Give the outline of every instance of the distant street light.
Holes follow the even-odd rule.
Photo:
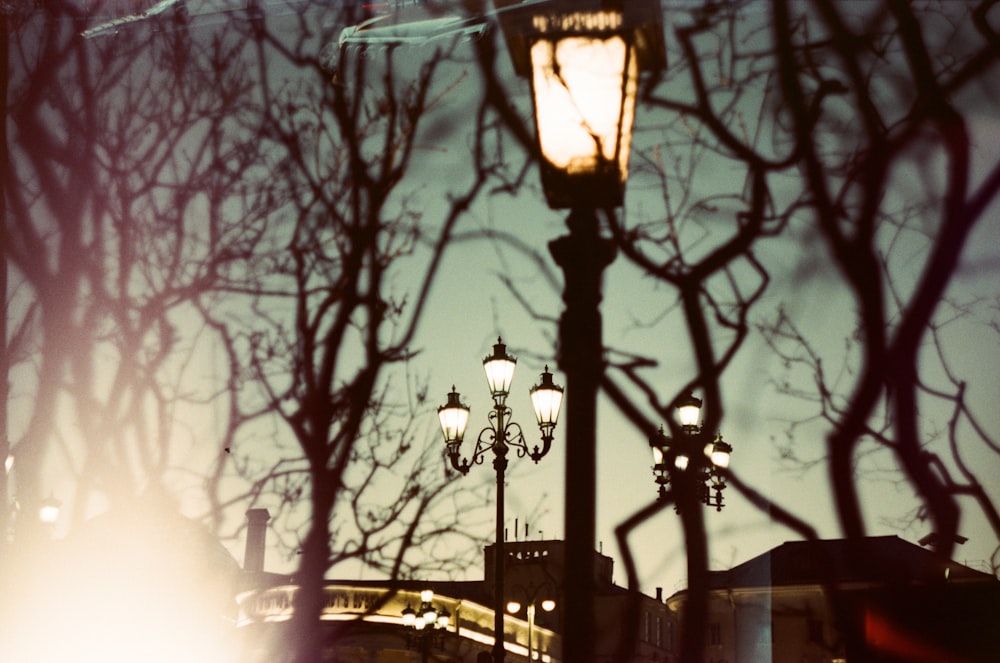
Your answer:
[[[689,393],[677,404],[678,416],[681,423],[682,437],[673,439],[665,433],[661,425],[659,431],[650,441],[654,463],[653,467],[654,479],[659,486],[658,493],[661,498],[667,494],[667,487],[671,482],[672,472],[682,472],[695,477],[702,491],[700,498],[703,503],[721,512],[724,505],[722,493],[727,486],[722,473],[728,468],[732,451],[732,446],[724,441],[720,433],[698,449],[703,433],[699,424],[702,401]]]
[[[453,386],[446,404],[437,410],[451,464],[459,473],[467,474],[472,464],[483,463],[486,451],[492,451],[497,480],[496,531],[496,544],[494,548],[494,570],[495,613],[493,663],[501,663],[505,656],[503,621],[504,599],[504,476],[510,447],[516,448],[518,457],[529,456],[536,464],[550,449],[563,395],[563,389],[554,383],[547,366],[541,376],[541,382],[531,389],[531,399],[542,438],[542,447],[529,448],[519,424],[510,420],[512,411],[506,404],[517,359],[509,356],[502,341],[499,337],[491,355],[484,358],[483,363],[494,404],[488,416],[489,425],[480,431],[471,460],[461,459],[460,448],[469,419],[469,407],[461,402],[460,395]]]
[[[407,636],[408,643],[415,641],[419,644],[423,663],[426,663],[429,659],[430,648],[439,630],[444,631],[449,627],[451,615],[445,608],[434,606],[433,601],[434,595],[432,590],[426,589],[421,591],[421,603],[415,611],[409,603],[402,613],[403,624],[411,629]]]
[[[551,586],[546,584],[531,588],[530,592],[520,587],[526,606],[516,600],[507,601],[506,609],[509,614],[518,615],[524,607],[528,626],[527,638],[528,646],[528,659],[529,663],[537,656],[533,656],[534,648],[533,638],[535,624],[536,608],[540,608],[545,612],[552,612],[556,606],[555,600],[538,596],[540,590],[545,589],[551,592]]]
[[[596,398],[604,366],[600,308],[602,273],[616,254],[612,242],[601,235],[596,209],[612,210],[623,204],[640,73],[662,71],[666,64],[660,3],[647,0],[555,0],[516,10],[517,0],[495,0],[498,14],[516,74],[530,78],[543,189],[550,208],[571,210],[567,220],[569,234],[550,243],[551,254],[564,273],[564,309],[559,330],[559,364],[565,373],[570,395],[567,405],[565,519],[567,588],[565,597],[564,660],[581,663],[594,660],[594,577],[592,552],[595,544],[596,478]]]
[[[40,521],[47,526],[52,526],[57,522],[61,508],[61,502],[55,497],[51,495],[40,502],[38,516]]]

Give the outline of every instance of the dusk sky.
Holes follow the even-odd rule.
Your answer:
[[[546,243],[565,233],[564,213],[546,208],[540,191],[512,199],[501,196],[479,201],[463,224],[465,231],[485,230],[511,234],[543,257],[544,271],[513,249],[481,240],[453,246],[436,284],[430,310],[422,321],[416,369],[430,377],[431,397],[440,406],[453,383],[473,410],[464,450],[467,455],[491,405],[480,361],[489,353],[498,333],[520,357],[509,402],[530,439],[537,437],[527,393],[546,362],[553,364],[555,323],[561,310],[561,274],[547,254]],[[747,483],[814,525],[823,538],[841,537],[822,459],[827,428],[815,421],[798,427],[789,439],[788,422],[815,416],[813,404],[777,393],[782,382],[809,389],[809,376],[786,368],[755,333],[723,379],[726,413],[721,432],[734,447],[731,469]],[[833,371],[845,359],[845,342],[853,333],[853,302],[830,279],[832,264],[802,218],[793,223],[793,232],[766,244],[760,253],[772,276],[768,293],[755,309],[755,322],[773,317],[781,306],[797,321]],[[693,376],[691,350],[673,292],[646,278],[620,256],[604,274],[604,340],[607,347],[658,359],[659,366],[647,375],[667,401]],[[968,382],[969,395],[989,432],[1000,433],[1000,418],[992,404],[1000,394],[1000,361],[996,324],[998,214],[993,212],[977,230],[960,275],[948,295],[964,301],[983,297],[979,313],[948,328],[949,358]],[[648,442],[601,398],[598,435],[598,539],[594,544],[616,560],[616,582],[625,583],[613,528],[656,497]],[[553,451],[536,466],[527,458],[512,462],[508,475],[507,528],[514,539],[514,519],[519,517],[520,537],[527,517],[530,537],[561,538],[563,533],[563,504],[564,427],[558,427]],[[724,570],[798,535],[773,523],[730,487],[723,512],[707,512],[712,568]],[[930,522],[907,522],[915,507],[911,488],[900,479],[887,453],[874,453],[859,460],[869,534],[897,534],[913,543],[929,533]],[[683,543],[676,514],[667,508],[632,536],[644,592],[651,595],[659,585],[669,593],[684,585]],[[623,214],[630,220],[654,218],[663,211],[663,197],[641,156],[634,156]],[[959,531],[970,540],[956,550],[957,560],[986,571],[997,540],[970,502]],[[989,112],[969,111],[980,177],[992,165],[1000,135],[1000,118]],[[682,239],[695,251],[708,251],[715,233],[726,233],[734,218],[723,209],[692,220]],[[915,280],[925,246],[915,233],[896,241],[893,268],[903,291]],[[742,184],[711,160],[699,164],[694,186],[701,195],[738,191]],[[635,146],[650,151],[673,119],[665,112],[638,108]],[[460,149],[428,149],[428,166],[419,172],[461,176]],[[1000,457],[985,450],[974,456],[981,477],[1000,476]],[[493,471],[488,465],[475,468],[463,481],[492,491]],[[790,445],[813,466],[797,469],[782,461],[780,447]],[[500,281],[508,280],[538,315],[549,317],[539,325]],[[918,180],[904,171],[893,195],[905,197]],[[524,80],[514,83],[519,108],[528,108],[528,84]],[[945,413],[927,409],[927,430],[945,426]],[[836,383],[848,392],[852,377],[847,369]],[[672,81],[667,91],[683,98],[682,81]],[[437,423],[429,412],[427,425],[433,438]],[[491,535],[490,522],[480,523],[484,537]],[[429,198],[433,199],[433,182],[425,183]]]
[[[562,277],[548,253],[546,243],[565,233],[565,213],[547,208],[533,168],[518,195],[480,196],[458,226],[463,239],[450,246],[420,324],[408,375],[394,375],[397,390],[426,381],[428,393],[419,424],[426,444],[444,451],[435,411],[454,385],[473,410],[462,454],[468,458],[491,404],[481,364],[499,335],[519,359],[509,403],[531,446],[539,441],[527,392],[547,363],[561,385],[566,381],[555,360],[556,321],[562,310]],[[755,330],[722,380],[726,410],[720,431],[733,448],[731,470],[744,481],[816,527],[824,538],[841,537],[823,460],[827,427],[817,420],[813,404],[781,393],[781,386],[809,390],[811,377],[777,359]],[[767,242],[758,254],[772,276],[768,292],[753,312],[755,324],[774,318],[781,307],[794,319],[835,374],[847,359],[836,385],[846,394],[850,393],[856,361],[845,344],[854,332],[854,304],[840,284],[832,281],[832,265],[805,217],[793,220],[790,232]],[[644,371],[662,403],[670,401],[695,374],[690,345],[673,291],[646,278],[621,255],[605,273],[602,305],[605,344],[618,360],[623,352],[656,359],[657,367]],[[949,361],[968,384],[968,397],[988,434],[1000,438],[1000,357],[997,244],[1000,233],[1000,204],[995,203],[972,237],[960,276],[948,294],[964,302],[980,299],[973,313],[944,329]],[[598,416],[598,548],[616,561],[615,582],[625,584],[614,528],[656,498],[648,441],[602,396]],[[428,225],[440,224],[450,194],[459,190],[468,172],[468,103],[478,92],[474,65],[458,62],[439,81],[443,89],[460,80],[435,111],[450,135],[428,137],[402,188]],[[565,421],[559,422],[552,451],[536,466],[527,458],[513,459],[508,470],[506,523],[511,539],[535,538],[560,539],[564,534],[564,504]],[[707,512],[712,569],[726,569],[798,535],[771,521],[731,487],[725,492],[726,508]],[[687,155],[663,153],[655,149],[678,120],[667,111],[638,107],[632,172],[622,213],[629,224],[664,216],[665,201],[652,170],[656,162],[685,171]],[[929,532],[929,521],[908,522],[916,506],[911,486],[901,480],[887,452],[863,454],[859,466],[868,534],[896,534],[914,543]],[[667,595],[685,586],[684,547],[677,515],[668,507],[631,536],[643,591],[651,595],[661,586]],[[959,531],[970,540],[955,551],[958,561],[987,572],[998,540],[969,500]],[[705,253],[731,229],[735,212],[723,203],[687,220],[680,240],[691,252]],[[908,290],[918,276],[927,248],[919,231],[886,239],[899,289]],[[983,104],[986,112],[968,111],[979,173],[994,165],[1000,133],[996,104]],[[704,156],[692,173],[693,197],[740,193],[744,185],[719,159]],[[178,461],[198,474],[219,450],[195,443],[197,430],[213,431],[204,408],[181,425]],[[495,478],[489,459],[460,480],[459,486],[481,495],[493,493]],[[1000,456],[969,443],[970,458],[984,482],[1000,475]],[[492,507],[487,504],[461,520],[473,535],[492,541]],[[54,455],[50,476],[55,496],[72,495],[65,455]],[[189,476],[179,479],[187,516],[203,515],[204,505],[194,492],[197,482]],[[920,183],[913,173],[901,171],[890,195],[900,206]],[[266,453],[268,431],[280,439],[283,429],[260,426],[240,453]],[[411,286],[409,270],[418,270],[427,254],[419,252],[392,276],[401,293]],[[292,572],[297,558],[276,548],[269,550],[268,571]],[[531,111],[527,81],[511,81],[512,101],[525,116]],[[947,428],[947,412],[928,407],[922,414],[928,431]],[[407,46],[400,76],[410,74],[427,48]],[[485,236],[506,233],[542,258],[539,263],[509,243]],[[789,444],[811,467],[792,467],[781,455]],[[664,85],[661,94],[685,97],[683,76]],[[227,528],[233,530],[250,503],[230,507]],[[330,578],[372,573],[353,566],[330,569]],[[669,64],[677,55],[669,19],[666,30]],[[242,560],[243,540],[226,541],[238,562]],[[761,100],[750,93],[745,116],[753,117]],[[994,501],[1000,500],[1000,481],[986,484]],[[468,580],[483,577],[481,564],[467,569]],[[23,425],[15,408],[11,413],[12,429]],[[518,146],[509,145],[511,159],[522,160]],[[638,405],[652,417],[652,409],[635,394]],[[810,420],[789,432],[789,422]],[[73,426],[70,422],[63,433],[71,440]],[[505,54],[501,66],[512,77]],[[253,506],[269,507],[266,497]],[[952,316],[942,307],[941,319]]]

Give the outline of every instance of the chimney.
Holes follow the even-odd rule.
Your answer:
[[[244,562],[244,571],[252,573],[261,573],[264,568],[267,523],[270,517],[267,508],[256,508],[246,511],[247,522],[247,529]]]
[[[657,587],[655,588],[656,592],[656,599],[659,603],[663,601],[663,588],[661,587]]]

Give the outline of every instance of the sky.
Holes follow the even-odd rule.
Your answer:
[[[442,445],[433,406],[443,404],[453,384],[473,410],[464,452],[467,456],[491,405],[481,364],[499,335],[519,361],[508,403],[532,446],[538,439],[527,391],[548,362],[558,384],[566,383],[554,360],[555,323],[561,311],[561,275],[547,254],[547,243],[566,232],[563,212],[549,210],[537,188],[537,172],[529,172],[530,187],[515,198],[503,195],[480,198],[460,224],[460,233],[507,232],[543,255],[542,267],[508,246],[474,237],[449,247],[414,343],[419,352],[411,367],[415,375],[428,379],[431,404],[421,422],[428,445]],[[787,469],[779,456],[790,420],[809,415],[802,403],[779,395],[777,385],[788,376],[757,335],[751,337],[722,382],[727,409],[721,432],[734,449],[731,469],[748,483],[814,524],[822,537],[834,538],[840,535],[822,464],[801,472]],[[604,337],[608,346],[650,354],[660,362],[652,377],[662,400],[670,400],[693,376],[693,363],[679,312],[669,312],[673,293],[644,277],[621,257],[606,270],[603,286]],[[614,527],[656,497],[648,442],[602,396],[598,413],[597,549],[616,560],[615,582],[625,583]],[[774,241],[764,251],[774,282],[757,312],[772,315],[780,304],[788,307],[835,364],[843,352],[852,303],[825,279],[801,279],[802,263],[828,264],[821,250],[807,244],[803,227],[793,237]],[[552,451],[538,464],[515,458],[508,469],[506,519],[511,539],[535,538],[558,539],[564,535],[564,502],[565,425],[558,426]],[[731,488],[725,492],[726,509],[708,512],[711,569],[726,569],[797,536],[773,523]],[[685,585],[683,547],[677,515],[667,508],[637,530],[632,537],[643,592],[652,595],[659,586],[669,595]],[[996,335],[979,326],[959,322],[951,331],[956,337],[954,361],[960,364],[988,431],[1000,436],[1000,420],[995,409],[1000,369]],[[861,482],[870,534],[898,534],[913,543],[928,532],[921,525],[901,530],[896,521],[914,506],[907,485],[894,482],[884,455],[864,459],[864,468],[871,478]],[[446,208],[439,182],[455,183],[467,174],[464,133],[457,124],[452,142],[424,145],[411,182],[431,223]],[[953,286],[954,295],[978,294],[994,300],[994,311],[984,306],[986,319],[996,321],[995,238],[1000,230],[1000,214],[988,214],[970,243],[969,266]],[[983,571],[996,541],[982,521],[969,520],[959,530],[970,540],[956,551],[957,559]],[[641,172],[630,181],[624,211],[631,219],[654,214],[663,201]],[[990,167],[1000,135],[1000,117],[977,115],[973,125],[977,163]],[[797,428],[791,443],[807,458],[821,457],[824,428],[815,424]],[[637,148],[653,144],[670,119],[638,109]],[[495,477],[490,465],[477,466],[460,482],[473,491],[493,493]],[[723,169],[698,181],[701,191],[728,190],[735,185]],[[494,532],[490,514],[475,513],[467,526],[488,541]],[[992,454],[977,459],[983,476],[1000,476],[1000,458]],[[270,551],[268,570],[292,572],[295,560]],[[461,119],[464,100],[461,92],[445,100],[441,111]],[[711,240],[711,228],[725,219],[708,219],[691,227],[703,243]],[[527,82],[518,81],[512,101],[525,113],[529,104]],[[540,324],[510,292],[504,281],[509,280],[533,309],[548,318]],[[336,578],[365,571],[349,567],[330,570]],[[236,559],[242,560],[242,540],[228,544]],[[467,578],[481,578],[482,568],[471,567]],[[928,421],[942,422],[930,411]],[[405,284],[405,269],[397,277]]]
[[[470,434],[485,424],[490,402],[480,364],[498,334],[520,358],[509,402],[516,418],[531,429],[532,418],[527,392],[546,360],[551,362],[555,319],[562,309],[558,291],[537,268],[508,249],[482,242],[450,249],[417,345],[440,404],[453,383],[472,407]],[[789,377],[758,336],[752,336],[722,383],[728,409],[721,431],[734,448],[731,469],[745,481],[814,525],[822,538],[837,538],[840,534],[823,464],[797,472],[782,463],[780,446],[787,442],[787,422],[810,414],[807,405],[779,394],[777,384]],[[660,361],[654,380],[664,400],[677,393],[692,376],[692,363],[679,312],[659,318],[673,300],[664,286],[654,286],[620,257],[606,272],[603,293],[604,337],[607,345],[649,353]],[[823,278],[802,279],[803,263],[830,266],[820,247],[808,244],[801,224],[793,237],[772,242],[761,251],[772,271],[773,285],[759,307],[757,321],[783,304],[824,352],[830,364],[836,364],[851,333],[852,301]],[[599,403],[597,548],[617,560],[616,582],[625,583],[614,527],[655,498],[648,443],[602,396]],[[529,537],[561,538],[563,529],[563,489],[565,441],[558,427],[553,451],[536,466],[522,458],[509,469],[506,511],[510,531],[519,517],[519,536],[529,516]],[[712,569],[726,569],[798,535],[772,522],[729,488],[723,512],[707,512]],[[861,461],[867,479],[860,481],[870,535],[895,534],[915,543],[931,526],[925,522],[902,529],[902,518],[913,508],[912,489],[900,482],[884,453]],[[563,213],[547,209],[540,195],[483,200],[472,211],[465,227],[507,231],[545,254],[546,243],[564,233]],[[954,361],[960,363],[969,383],[970,395],[988,431],[1000,432],[1000,421],[991,405],[998,395],[1000,363],[996,336],[978,322],[953,326]],[[636,531],[632,538],[644,593],[662,586],[668,594],[684,586],[683,544],[676,515],[668,508]],[[1000,227],[997,214],[987,214],[969,244],[969,258],[949,295],[993,297],[994,311],[986,303],[984,315],[995,319],[996,276],[994,239]],[[970,540],[955,551],[957,560],[984,571],[997,541],[982,519],[966,519],[959,531]],[[979,172],[992,165],[998,138],[996,116],[973,114],[972,129]],[[633,216],[658,207],[657,192],[641,179],[630,181],[624,211]],[[795,431],[791,443],[805,459],[821,458],[825,428],[806,424]],[[531,306],[551,320],[539,327],[499,280],[499,274],[513,281]],[[645,117],[641,106],[637,118],[637,145],[654,140],[663,117]],[[1000,460],[994,454],[973,455],[984,478],[998,475]],[[704,189],[732,187],[723,170],[698,184]],[[494,478],[485,466],[462,480],[487,484]],[[942,425],[941,413],[927,412],[927,425]],[[527,96],[526,81],[512,87]],[[913,244],[912,249],[915,266],[920,248]],[[546,267],[562,279],[551,260]]]

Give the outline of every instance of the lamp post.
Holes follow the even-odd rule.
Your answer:
[[[51,495],[43,500],[39,506],[38,517],[41,523],[48,527],[54,527],[58,519],[62,504],[54,495]]]
[[[564,620],[564,660],[581,663],[594,660],[594,562],[596,491],[596,398],[604,366],[600,306],[602,273],[615,257],[613,243],[601,235],[596,209],[610,211],[623,204],[640,72],[661,71],[666,64],[660,3],[642,0],[556,0],[516,10],[517,0],[496,0],[501,23],[516,74],[530,78],[542,185],[550,208],[571,210],[566,221],[570,233],[550,243],[550,252],[564,274],[564,310],[559,327],[559,364],[565,373],[570,395],[567,402],[567,450],[565,493],[566,578]]]
[[[511,420],[511,410],[506,404],[517,359],[508,355],[502,339],[498,338],[491,355],[484,358],[483,363],[494,404],[488,416],[489,424],[480,431],[471,460],[461,459],[460,450],[469,418],[469,407],[461,402],[460,395],[453,386],[446,404],[437,409],[451,465],[463,475],[467,474],[472,464],[483,463],[486,452],[491,451],[494,455],[493,465],[496,473],[497,486],[496,507],[496,532],[494,552],[494,609],[495,613],[493,663],[501,663],[505,656],[503,622],[504,600],[504,548],[503,544],[504,512],[504,477],[509,449],[516,449],[518,457],[529,456],[536,464],[550,449],[563,395],[563,388],[555,384],[547,366],[541,376],[541,382],[530,390],[532,403],[542,438],[542,447],[529,448],[519,424]]]
[[[722,493],[727,486],[724,480],[723,471],[728,468],[733,447],[723,440],[721,434],[716,434],[714,438],[699,447],[703,432],[699,424],[702,401],[689,393],[676,404],[681,425],[682,436],[674,439],[667,435],[661,426],[658,433],[650,440],[654,463],[653,467],[654,479],[658,486],[658,492],[660,499],[665,495],[675,473],[683,473],[694,480],[701,490],[700,501],[720,512],[724,505]]]
[[[415,639],[419,642],[422,660],[425,663],[429,660],[429,652],[432,642],[437,634],[441,631],[448,628],[451,616],[446,608],[434,606],[433,601],[434,595],[432,590],[426,589],[421,591],[421,603],[415,611],[409,603],[402,613],[403,624],[411,629],[407,635],[408,644]]]
[[[508,613],[515,615],[519,614],[524,606],[528,625],[527,641],[528,657],[529,663],[533,660],[533,637],[535,622],[536,608],[539,607],[545,612],[552,612],[556,606],[555,600],[548,598],[541,599],[537,595],[540,589],[548,585],[541,585],[533,589],[530,593],[524,590],[526,605],[522,606],[521,602],[514,600],[508,601],[506,605],[506,609]]]

